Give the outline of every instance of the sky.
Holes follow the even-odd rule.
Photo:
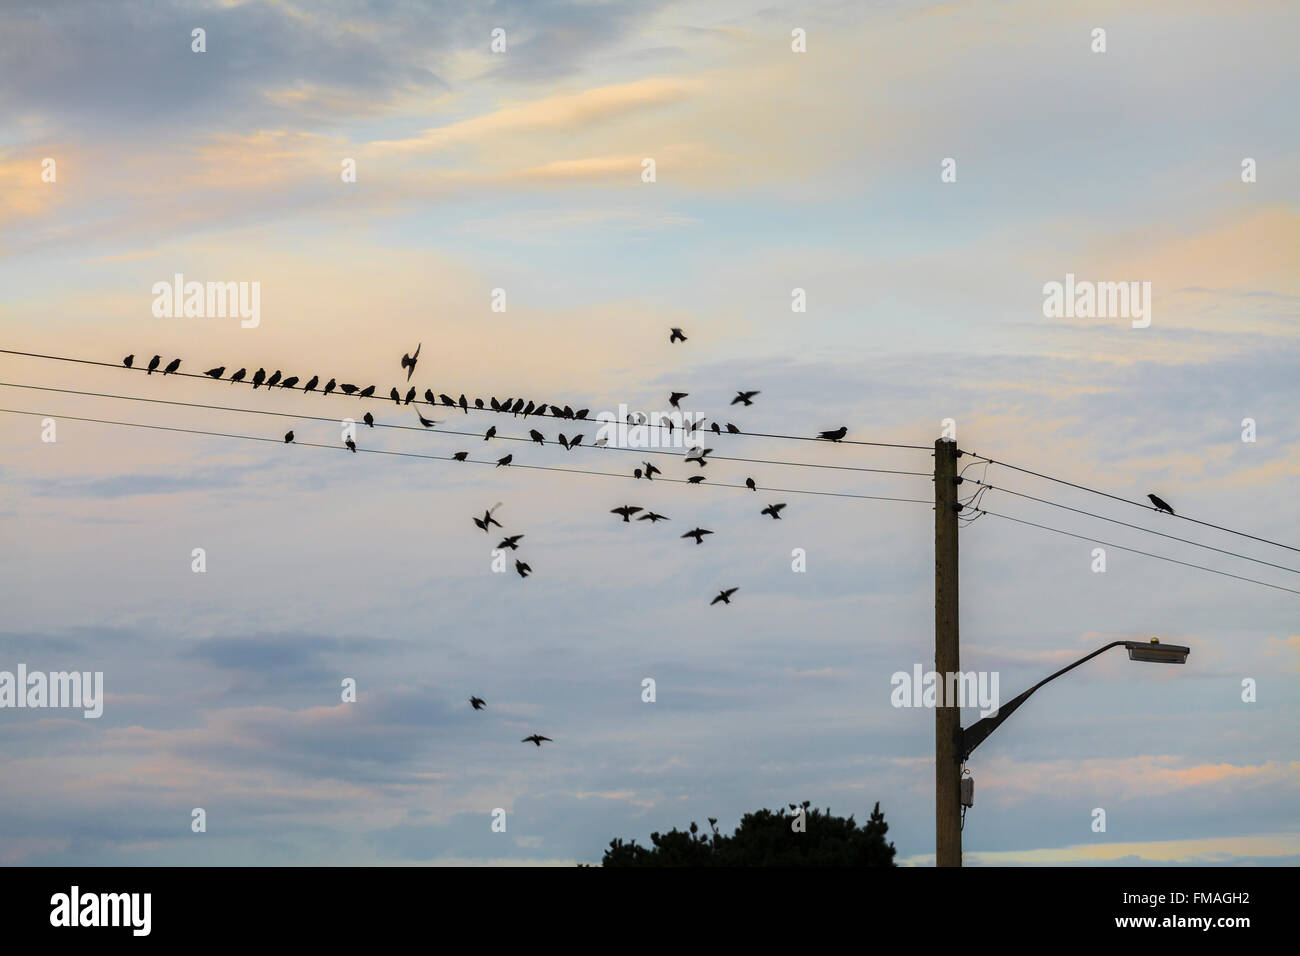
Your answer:
[[[1114,650],[1042,689],[970,757],[976,797],[962,830],[968,865],[1294,865],[1300,861],[1300,594],[1300,537],[1300,131],[1295,122],[1300,11],[1286,2],[511,2],[17,2],[0,8],[0,347],[117,367],[0,355],[0,671],[103,671],[104,711],[0,708],[0,862],[11,865],[562,865],[598,861],[607,844],[714,818],[728,832],[747,811],[805,801],[863,821],[879,801],[901,864],[934,863],[933,713],[891,705],[891,675],[933,665],[933,441],[949,426],[962,449],[1131,500],[1155,492],[1184,515],[1292,546],[1284,549],[969,458],[989,512],[960,531],[962,668],[997,674],[1003,701],[1108,641],[1159,639],[1193,648],[1181,668],[1133,663]],[[553,444],[570,423],[441,410],[427,432],[407,407],[123,371],[122,356],[180,358],[187,373],[223,366],[406,389],[400,358],[419,344],[418,389],[532,399],[598,411],[665,411],[670,391],[690,393],[682,406],[749,432],[810,438],[826,428],[904,449],[722,434],[706,468],[660,455],[656,482],[632,481],[643,453]],[[1150,319],[1045,315],[1045,284],[1079,281],[1150,283]],[[259,284],[260,317],[156,315],[154,286],[186,280]],[[526,535],[502,574],[472,517],[496,504],[505,533]],[[385,428],[358,430],[359,455],[344,451],[340,420],[369,410]],[[371,453],[378,450],[489,461],[511,452],[511,468]],[[609,510],[629,503],[671,519],[624,524]],[[546,446],[480,438],[490,424],[513,438],[541,429]],[[1253,579],[1256,584],[1122,550],[1126,546]],[[678,535],[698,525],[716,532],[700,546]],[[1010,491],[1137,525],[1122,527]],[[727,404],[739,389],[760,390],[751,407]],[[1250,559],[1146,534],[1147,527]],[[758,512],[786,501],[779,523]]]

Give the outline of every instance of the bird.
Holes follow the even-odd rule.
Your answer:
[[[630,516],[643,510],[640,506],[622,506],[611,510],[611,513],[621,515],[624,523],[630,523]]]
[[[685,342],[687,339],[680,328],[674,327],[670,329],[670,344],[671,344],[677,341]]]
[[[531,399],[523,409],[523,414],[525,418],[530,414],[534,412],[536,407],[534,402]]]
[[[292,443],[294,440],[294,432],[291,430],[285,433],[284,439],[284,443]]]
[[[662,474],[662,471],[649,462],[643,462],[645,469],[645,477],[649,480],[653,480],[653,474]]]
[[[761,514],[769,515],[776,520],[780,520],[780,511],[786,507],[786,503],[778,503],[770,505],[762,510]]]
[[[486,705],[485,700],[476,696],[472,696],[468,699],[475,711],[483,709]]]
[[[333,392],[336,387],[336,383],[335,379],[331,378],[324,388],[322,394],[327,396]]]
[[[427,428],[435,426],[438,422],[434,420],[424,418],[417,408],[417,417],[421,425]]]
[[[320,378],[314,374],[304,387],[304,394],[313,391],[317,386]]]
[[[504,538],[498,545],[498,549],[503,549],[518,550],[518,543],[524,536],[522,533]]]
[[[359,392],[359,397],[366,398],[372,397],[377,386],[371,385],[366,387]]]
[[[721,434],[720,426],[717,422],[713,422],[710,426],[711,430],[716,434]]]
[[[282,376],[281,371],[277,369],[265,383],[268,388],[273,387],[280,382]]]
[[[681,538],[695,538],[697,545],[702,544],[703,536],[714,533],[710,531],[698,527],[682,535]]]
[[[540,748],[542,741],[553,742],[551,738],[543,736],[537,734],[533,734],[521,740],[521,742],[532,742],[536,744],[536,746]]]
[[[643,473],[640,468],[635,468],[633,474],[634,478],[638,480],[642,477]]]
[[[358,390],[358,386],[344,383],[339,385],[339,390],[350,396]]]
[[[346,446],[351,452],[356,453],[357,450],[355,442],[350,438],[349,438],[344,441]]]
[[[673,392],[670,395],[669,402],[672,407],[679,408],[679,401],[683,398],[688,397],[689,393]]]
[[[603,437],[597,439],[594,443],[595,447],[606,447],[608,443],[608,439]]]
[[[557,441],[561,446],[567,450],[570,450],[570,445],[565,435],[562,432],[557,434]]]
[[[727,432],[731,434],[741,434],[740,429],[732,423],[727,423],[726,428]]]
[[[710,602],[710,606],[717,603],[721,602],[726,604],[730,604],[730,596],[738,590],[738,586],[724,590],[720,590],[719,594]]]
[[[580,420],[585,420],[589,413],[589,409],[582,409],[575,412],[573,418]]]
[[[246,368],[242,368],[232,375],[230,379],[231,383],[236,383],[242,381],[245,377],[247,373]]]
[[[664,516],[651,511],[650,511],[639,517],[638,520],[648,520],[656,524],[658,520],[671,520]]]
[[[707,447],[702,449],[697,446],[690,451],[685,457],[686,461],[698,463],[703,469],[707,464],[705,458],[708,454],[712,453],[713,449]]]
[[[529,434],[533,442],[544,445],[545,441],[544,436],[537,429],[531,429]]]
[[[372,428],[374,427],[374,419],[373,414],[367,411],[363,416],[363,420],[365,424]]]
[[[569,448],[571,449],[580,446],[584,436],[580,434],[569,440]]]
[[[161,361],[161,355],[155,355],[151,360],[148,366],[147,374],[151,375],[153,371],[157,369]]]
[[[1166,502],[1154,494],[1147,494],[1157,511],[1166,512],[1172,515],[1175,515],[1174,509]]]
[[[415,387],[411,387],[405,395],[404,404],[406,405],[410,405],[417,395],[417,391]]]
[[[132,368],[134,360],[134,353],[126,356],[123,360],[123,365],[128,368]]]
[[[497,398],[493,397],[490,400],[490,406],[493,411],[498,411],[498,412],[502,410],[501,404]]]
[[[264,368],[260,368],[254,375],[252,381],[254,391],[265,381],[266,375]]]
[[[742,403],[746,406],[752,405],[752,398],[761,393],[755,389],[751,391],[738,391],[736,397],[731,401],[731,405]]]
[[[474,403],[476,408],[481,410],[485,408],[484,401],[480,398],[475,398]]]
[[[440,393],[438,397],[444,406],[454,406],[455,402],[452,398],[444,393]]]
[[[426,389],[423,396],[427,404],[432,406],[438,404],[435,396],[431,389]],[[400,397],[395,388],[392,393],[394,398],[400,401]]]
[[[493,517],[493,512],[501,506],[499,502],[491,508],[485,511],[483,519],[485,529],[494,524],[498,527],[503,527],[501,523]]]
[[[179,367],[181,363],[181,359],[177,358],[171,361],[166,367],[163,372],[164,376],[166,374],[174,373]]]
[[[400,408],[401,402],[401,395],[395,387],[390,389],[390,397]]]
[[[225,366],[220,366],[206,371],[204,374],[215,379],[219,379],[223,377],[225,372]]]
[[[495,437],[496,433],[496,426],[494,425],[488,428],[484,434],[484,441],[490,440],[491,438]]]
[[[697,476],[692,476],[687,479],[687,482],[693,484],[697,484],[701,483],[705,481],[705,477],[701,475],[695,475]]]
[[[281,381],[281,387],[287,389],[291,389],[296,386],[299,380],[298,376],[290,376]]]
[[[461,451],[453,454],[452,459],[461,462],[467,461],[468,452]]]
[[[527,563],[517,560],[516,563],[516,569],[521,578],[525,578],[531,573],[532,569]]]
[[[829,431],[823,431],[819,433],[818,438],[824,440],[835,442],[841,441],[847,434],[847,427],[842,426],[838,429]]]
[[[407,370],[407,381],[409,382],[415,368],[422,343],[418,343],[414,354],[404,354],[401,360],[401,367]]]
[[[467,415],[468,413],[468,403],[465,395],[462,393],[459,399],[459,405],[463,412]]]
[[[748,477],[745,482],[746,486],[749,490],[756,490],[756,483],[752,477]]]
[[[497,460],[495,467],[507,466],[511,464],[513,458],[512,454],[507,454],[507,455]]]

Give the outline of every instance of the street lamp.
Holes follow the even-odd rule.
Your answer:
[[[966,761],[972,751],[1040,687],[1111,648],[1122,646],[1127,648],[1130,660],[1143,662],[1181,664],[1185,662],[1191,650],[1185,646],[1161,644],[1157,637],[1148,642],[1130,641],[1116,641],[1106,645],[1052,674],[1015,698],[1005,706],[999,708],[996,714],[983,718],[967,728],[958,731],[958,751],[962,764]]]

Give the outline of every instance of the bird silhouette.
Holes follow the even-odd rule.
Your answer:
[[[204,373],[207,376],[215,379],[219,379],[223,377],[225,372],[225,366],[221,366],[209,370]]]
[[[284,439],[284,443],[290,443],[294,441],[294,432],[291,430],[285,433]]]
[[[697,545],[702,544],[703,538],[704,535],[713,534],[711,531],[697,527],[697,528],[682,535],[681,538],[695,538]]]
[[[756,483],[752,477],[748,477],[745,482],[746,486],[749,490],[756,490]]]
[[[478,524],[486,531],[493,525],[499,527],[503,527],[501,523],[493,517],[493,512],[501,506],[499,502],[491,508],[484,511],[483,520],[475,519]]]
[[[754,390],[752,391],[738,391],[736,397],[730,402],[731,406],[740,403],[746,406],[752,405],[752,398],[761,392]]]
[[[630,523],[630,516],[643,510],[640,506],[622,506],[611,510],[611,513],[621,515],[624,523]]]
[[[565,435],[562,432],[557,434],[557,441],[565,450],[570,450],[570,445]]]
[[[280,382],[282,376],[281,371],[277,369],[265,383],[268,388],[271,388]]]
[[[503,539],[497,546],[498,549],[504,549],[517,550],[519,541],[525,536],[522,533],[517,535],[509,536]]]
[[[730,596],[738,590],[738,586],[724,590],[720,590],[719,594],[710,602],[710,606],[717,603],[721,602],[726,604],[730,604]]]
[[[635,468],[633,474],[634,478],[639,480],[642,477],[643,473],[640,468]]]
[[[496,426],[492,425],[486,430],[484,434],[484,441],[490,440],[491,438],[495,437],[496,433]]]
[[[336,383],[335,379],[331,378],[324,388],[322,394],[327,396],[333,392],[336,387]]]
[[[531,573],[532,569],[527,563],[517,560],[516,563],[516,569],[521,578],[525,578]]]
[[[404,354],[401,361],[401,367],[407,370],[407,381],[409,382],[416,365],[422,343],[418,343],[414,354]]]
[[[366,387],[359,392],[359,397],[364,398],[368,398],[374,395],[376,388],[375,384]]]
[[[662,471],[649,462],[644,462],[642,463],[645,467],[645,475],[648,480],[653,480],[653,474],[662,474]]]
[[[581,409],[574,413],[573,417],[578,420],[585,420],[589,413],[589,409]]]
[[[179,367],[182,359],[176,358],[169,363],[163,371],[163,375],[174,373]]]
[[[465,395],[462,393],[459,399],[459,405],[462,410],[464,414],[468,415],[468,403]]]
[[[242,368],[232,375],[230,379],[231,383],[236,383],[242,381],[245,377],[247,373],[245,368]]]
[[[672,407],[679,408],[679,401],[683,398],[688,397],[689,393],[673,392],[670,395],[669,402]]]
[[[713,452],[713,448],[701,448],[697,446],[688,451],[685,457],[685,461],[698,463],[702,469],[707,463],[704,457]]]
[[[532,742],[536,744],[536,746],[540,748],[542,741],[553,742],[551,738],[543,736],[537,734],[533,734],[521,740],[521,742]]]
[[[1174,509],[1166,502],[1154,494],[1149,494],[1147,496],[1158,511],[1165,512],[1174,515]]]
[[[660,520],[671,520],[664,516],[651,511],[639,517],[637,520],[649,520],[653,524]]]
[[[489,531],[489,526],[486,520],[476,517],[471,517],[474,524],[486,533]]]
[[[760,514],[769,515],[776,520],[780,520],[780,511],[786,507],[786,503],[778,503],[770,505],[762,510]]]
[[[304,387],[304,394],[315,390],[319,381],[319,377],[314,374]]]
[[[411,387],[406,394],[404,400],[404,405],[410,405],[417,395],[417,391],[415,387]]]
[[[476,398],[474,401],[475,407],[480,410],[485,408],[484,401],[480,398]]]
[[[350,438],[349,438],[344,441],[346,446],[351,452],[356,453],[357,449],[355,442]]]
[[[349,396],[358,391],[358,386],[344,383],[339,385],[339,390]]]
[[[537,429],[531,429],[529,433],[532,441],[539,444],[544,445],[545,441],[544,436]]]
[[[161,355],[155,355],[151,360],[148,366],[147,374],[151,375],[153,371],[157,369],[161,361]]]
[[[461,462],[467,461],[468,452],[462,451],[453,454],[452,459]]]
[[[476,696],[472,696],[468,699],[475,711],[483,709],[486,705],[485,700]]]
[[[438,422],[434,420],[424,418],[417,408],[417,417],[421,425],[427,428],[435,426]]]
[[[427,404],[433,406],[437,404],[437,401],[435,396],[431,389],[426,389],[423,396]],[[395,397],[397,394],[396,389],[393,390]]]
[[[716,421],[710,424],[711,430],[716,434],[721,434],[721,430],[719,425]]]
[[[569,440],[569,449],[575,448],[580,446],[584,436],[580,434]]]
[[[507,455],[498,460],[495,467],[507,466],[511,464],[513,458],[512,454],[507,454]]]
[[[266,375],[264,368],[260,368],[254,375],[252,381],[254,391],[265,381]]]
[[[680,328],[674,327],[670,329],[670,344],[679,341],[683,342],[687,341],[687,337],[685,336]]]
[[[123,365],[128,368],[132,368],[134,360],[134,354],[133,353],[126,356],[123,360]]]
[[[374,419],[373,414],[368,411],[363,415],[363,422],[367,425],[372,428],[374,427]]]
[[[401,402],[401,395],[395,387],[390,389],[390,397],[400,408]]]
[[[687,483],[696,484],[702,483],[706,480],[704,476],[700,475],[695,475],[697,476],[692,476],[687,479]]]
[[[820,439],[836,442],[840,441],[847,435],[847,427],[843,426],[838,429],[829,431],[821,431],[817,437]]]
[[[281,387],[285,389],[291,389],[296,386],[299,380],[298,376],[290,376],[281,381]]]
[[[740,429],[732,423],[726,423],[726,429],[729,434],[741,434]]]
[[[455,402],[452,398],[444,393],[440,393],[438,397],[444,406],[454,406]]]

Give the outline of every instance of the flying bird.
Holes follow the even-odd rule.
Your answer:
[[[282,376],[281,371],[277,369],[267,381],[265,385],[269,388],[273,387],[280,382]]]
[[[147,374],[151,375],[153,371],[157,369],[161,361],[161,355],[155,355],[151,360],[148,366]]]
[[[365,424],[372,428],[374,427],[374,419],[373,414],[367,411],[363,416],[363,420]]]
[[[128,368],[132,368],[134,360],[134,354],[130,354],[123,359],[123,365]]]
[[[179,367],[181,363],[181,359],[177,358],[168,363],[162,374],[167,374],[174,373]]]
[[[319,381],[319,377],[314,374],[304,387],[304,394],[315,390]]]
[[[264,368],[260,368],[254,375],[252,381],[254,391],[265,381],[266,375]]]
[[[630,523],[630,516],[643,510],[640,506],[622,506],[617,508],[612,509],[610,513],[621,515],[624,523]]]
[[[357,449],[355,442],[350,438],[349,438],[344,441],[346,446],[351,452],[356,453]]]
[[[292,443],[294,440],[294,432],[291,430],[285,433],[284,439],[284,443]]]
[[[731,401],[731,405],[742,403],[746,406],[752,405],[752,398],[761,393],[755,389],[751,391],[738,391],[736,397]]]
[[[526,578],[531,573],[532,569],[527,563],[517,560],[516,563],[516,569],[521,578]]]
[[[336,387],[336,383],[335,379],[331,378],[325,387],[322,393],[323,395],[327,396],[333,392]]]
[[[225,372],[225,366],[220,366],[206,371],[204,374],[215,379],[219,379],[223,377]]]
[[[840,441],[847,435],[847,427],[843,426],[838,429],[830,431],[821,431],[817,437],[820,439],[836,442]]]
[[[533,734],[521,740],[521,742],[532,742],[536,744],[536,746],[540,748],[542,741],[553,742],[551,738],[543,736],[537,734]]]
[[[651,511],[650,511],[639,517],[638,520],[649,520],[653,523],[657,523],[658,520],[671,520],[664,516]]]
[[[503,549],[518,550],[518,543],[524,536],[522,533],[504,538],[497,546],[498,549]]]
[[[236,383],[242,381],[245,377],[247,373],[245,368],[242,368],[232,375],[230,379],[231,383]]]
[[[414,354],[404,354],[401,360],[401,367],[407,370],[407,381],[409,382],[415,368],[422,343],[418,343]]]
[[[702,469],[707,463],[704,457],[713,452],[713,448],[700,448],[697,446],[691,449],[685,457],[685,461],[698,463]]]
[[[670,395],[669,402],[672,407],[679,408],[679,401],[683,398],[688,397],[689,393],[673,392]]]
[[[721,590],[717,596],[710,602],[710,606],[717,603],[721,602],[726,604],[730,604],[730,596],[738,590],[738,586],[723,590]]]
[[[424,418],[417,408],[417,417],[421,425],[426,428],[433,427],[438,423],[437,421]]]
[[[671,344],[677,341],[685,342],[687,339],[680,328],[674,327],[670,329],[670,344]]]
[[[765,515],[769,515],[776,520],[780,520],[780,511],[786,507],[786,503],[779,503],[770,505],[762,510],[760,513]]]
[[[495,467],[507,466],[511,464],[513,458],[512,454],[508,454],[502,458],[497,460]]]
[[[645,469],[645,477],[650,480],[653,480],[653,474],[662,474],[662,471],[649,462],[643,462]]]
[[[697,545],[702,544],[703,538],[704,535],[713,534],[711,531],[697,527],[697,528],[682,535],[681,538],[695,538]]]
[[[1147,496],[1158,511],[1165,512],[1174,515],[1174,509],[1166,502],[1154,494],[1149,494]]]
[[[480,710],[484,708],[486,704],[485,700],[476,696],[472,696],[468,699],[475,711]]]

